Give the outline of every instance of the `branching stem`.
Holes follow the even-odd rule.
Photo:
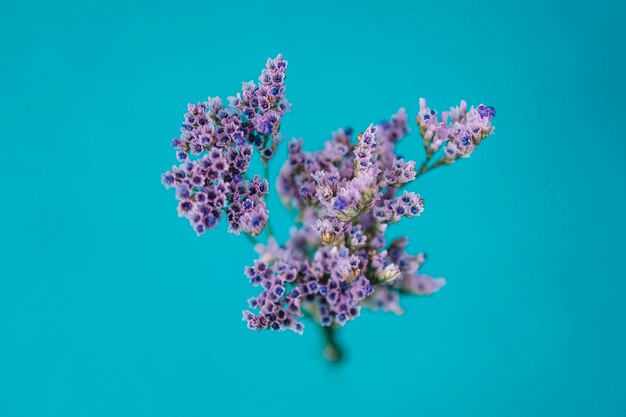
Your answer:
[[[449,165],[446,162],[445,156],[441,157],[438,161],[429,167],[427,165],[429,161],[430,161],[432,156],[427,156],[426,160],[424,161],[416,175],[416,179],[422,175],[435,169],[441,166]]]

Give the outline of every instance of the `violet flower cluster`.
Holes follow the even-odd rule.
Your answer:
[[[281,117],[291,108],[286,98],[284,82],[287,63],[279,54],[275,59],[268,59],[266,67],[260,75],[258,85],[253,82],[243,83],[242,92],[228,99],[230,105],[225,107],[221,99],[209,97],[208,101],[189,105],[181,129],[181,136],[172,140],[172,147],[176,149],[176,155],[181,164],[162,174],[162,181],[166,188],[175,187],[179,216],[188,218],[198,236],[215,227],[225,213],[229,225],[229,231],[238,234],[242,231],[256,237],[263,229],[269,214],[263,197],[268,194],[268,182],[257,176],[251,179],[246,178],[254,148],[258,149],[264,162],[272,158],[280,141],[279,134]]]
[[[329,359],[338,359],[339,351],[332,336],[333,331],[359,316],[362,308],[401,313],[400,294],[427,295],[436,293],[446,281],[420,272],[425,259],[424,253],[409,254],[407,237],[388,241],[385,235],[389,225],[421,215],[425,203],[419,194],[406,190],[407,185],[426,172],[470,156],[481,142],[494,131],[492,120],[495,115],[494,107],[482,105],[468,109],[465,102],[439,115],[420,98],[420,109],[416,120],[426,153],[425,160],[418,169],[414,161],[406,161],[396,153],[396,144],[410,132],[407,113],[403,108],[386,121],[368,126],[358,135],[350,129],[338,129],[319,151],[303,151],[303,140],[295,139],[288,143],[286,159],[275,186],[284,205],[294,214],[297,227],[293,228],[289,239],[281,245],[269,232],[267,242],[255,244],[260,257],[244,271],[251,284],[261,291],[248,300],[249,308],[243,312],[243,319],[250,329],[289,330],[302,334],[307,316],[324,329],[328,343],[326,354]],[[229,231],[257,236],[269,224],[265,196],[269,193],[268,179],[256,175],[249,179],[250,160],[255,148],[264,165],[273,157],[280,142],[280,120],[290,107],[284,95],[286,62],[279,56],[269,60],[257,83],[243,83],[242,92],[230,98],[228,108],[217,98],[189,107],[179,136],[172,143],[182,164],[163,174],[163,185],[175,188],[179,215],[188,218],[198,235],[215,227],[224,212],[229,224]],[[429,163],[438,152],[443,155],[435,162]]]

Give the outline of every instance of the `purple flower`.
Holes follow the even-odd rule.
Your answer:
[[[477,145],[494,131],[491,121],[495,115],[495,108],[481,104],[476,108],[472,107],[468,112],[466,102],[462,101],[458,107],[451,108],[449,112],[443,112],[438,120],[437,112],[427,107],[424,99],[420,99],[420,111],[416,120],[423,138],[425,148],[429,158],[439,150],[445,142],[443,162],[449,164],[460,158],[468,158],[475,150]]]
[[[419,99],[420,106],[420,110],[416,119],[417,124],[420,128],[420,133],[423,138],[425,147],[430,155],[431,154],[435,153],[439,148],[442,142],[441,139],[444,132],[442,129],[445,129],[445,123],[442,123],[438,118],[437,112],[427,107],[425,99],[421,98]]]
[[[336,245],[342,242],[344,238],[344,224],[336,219],[318,219],[312,227],[315,232],[318,236],[320,240],[321,245]]]
[[[256,261],[254,266],[246,268],[246,274],[250,279],[252,285],[259,286],[263,288],[260,294],[248,301],[250,308],[260,310],[255,314],[248,310],[243,311],[243,320],[247,322],[250,329],[257,330],[265,329],[278,330],[292,330],[298,333],[302,333],[304,325],[298,320],[303,314],[300,308],[302,301],[302,295],[297,287],[288,288],[287,283],[292,282],[298,274],[297,268],[291,268],[287,265],[280,262],[268,265],[261,261]]]
[[[366,170],[373,166],[376,162],[376,158],[379,148],[378,142],[376,139],[377,127],[371,124],[365,131],[358,136],[356,145],[353,152],[355,156],[354,162],[355,170],[357,171]]]
[[[280,140],[277,136],[282,116],[289,111],[289,105],[285,98],[283,81],[287,64],[279,54],[276,59],[269,59],[257,85],[253,82],[243,83],[242,92],[228,99],[229,107],[224,107],[221,99],[208,97],[208,101],[189,105],[181,127],[181,135],[171,141],[180,164],[162,175],[162,182],[166,188],[177,188],[176,197],[179,201],[178,212],[180,216],[188,218],[194,230],[199,236],[207,230],[215,228],[224,212],[229,222],[229,231],[238,234],[242,231],[257,236],[263,229],[267,221],[268,213],[263,198],[268,192],[267,182],[260,184],[258,179],[252,183],[242,180],[249,168],[252,151],[251,143],[258,148],[263,160],[268,160],[273,156]],[[259,135],[272,136],[271,140],[263,140]]]
[[[491,118],[495,117],[495,108],[491,106],[486,106],[482,104],[477,107],[477,110],[481,118],[487,118],[491,119]]]
[[[280,170],[276,184],[282,203],[295,214],[297,225],[282,245],[269,235],[266,243],[254,244],[259,256],[244,272],[251,285],[257,288],[257,295],[249,299],[242,317],[250,329],[303,332],[305,314],[329,332],[359,317],[362,307],[402,314],[401,299],[402,294],[430,295],[445,286],[445,279],[432,277],[420,271],[426,259],[424,254],[409,254],[407,237],[388,242],[385,235],[389,224],[420,215],[425,207],[420,194],[404,189],[425,172],[470,156],[484,139],[493,133],[494,107],[483,105],[468,108],[466,101],[441,113],[427,106],[421,98],[416,121],[427,154],[421,165],[398,156],[397,145],[410,132],[406,110],[402,108],[378,125],[372,124],[354,138],[352,127],[336,130],[318,151],[304,151],[302,139],[294,139],[287,144],[287,159]],[[227,104],[217,97],[195,104],[189,104],[178,136],[170,142],[180,163],[161,175],[161,181],[167,189],[174,188],[179,216],[186,218],[198,235],[215,228],[224,215],[231,233],[259,236],[268,223],[270,214],[266,202],[270,186],[267,179],[249,173],[253,153],[258,152],[261,163],[266,164],[277,155],[282,138],[280,134],[282,117],[291,109],[285,97],[286,61],[279,55],[268,60],[257,81],[242,82],[241,91],[228,98]]]
[[[476,108],[473,107],[464,115],[447,127],[447,135],[448,141],[444,149],[445,157],[447,163],[451,163],[460,158],[467,158],[475,151],[477,146],[487,137],[493,133],[494,128],[490,122],[495,115],[495,108],[481,105]]]
[[[402,284],[404,292],[417,295],[430,295],[438,291],[445,285],[446,281],[444,278],[433,278],[427,275],[421,274],[417,274],[407,278]]]
[[[393,187],[399,187],[414,180],[416,177],[415,161],[410,161],[406,162],[402,159],[395,159],[389,168],[384,170],[383,175],[383,184]]]
[[[230,197],[231,203],[225,210],[229,224],[229,231],[237,235],[242,231],[256,237],[263,229],[267,221],[269,214],[263,198],[268,192],[268,187],[267,180],[261,180],[259,176],[255,175],[251,181],[245,180],[238,182]]]

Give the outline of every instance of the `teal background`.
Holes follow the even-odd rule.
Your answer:
[[[42,2],[3,2],[0,13],[0,117],[2,202],[0,209],[0,416],[334,416],[626,416],[625,200],[626,178],[623,99],[626,92],[625,9],[618,1],[432,2]],[[310,325],[303,334],[248,332],[239,316],[247,298],[256,293],[241,274],[254,255],[249,243],[220,229],[199,238],[176,213],[174,195],[161,187],[159,174],[176,162],[168,141],[176,135],[187,103],[237,92],[240,82],[256,78],[267,57],[280,52],[289,60],[287,91],[294,110],[284,119],[283,134],[306,138],[306,149],[316,149],[334,128],[350,125],[360,130],[405,105],[413,118],[421,95],[441,111],[463,99],[495,105],[497,130],[471,159],[423,177],[411,187],[427,200],[423,217],[400,224],[390,234],[409,234],[413,251],[425,250],[430,255],[425,271],[448,278],[446,289],[432,298],[405,298],[405,316],[368,313],[342,330],[340,338],[350,355],[342,367],[327,366],[320,358],[320,334]],[[269,204],[281,238],[286,237],[289,218],[274,196]],[[401,145],[404,155],[420,160],[423,155],[416,131]]]

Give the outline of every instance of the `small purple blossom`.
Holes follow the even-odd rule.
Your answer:
[[[477,107],[477,110],[481,118],[486,118],[491,119],[496,116],[495,115],[495,108],[491,106],[486,106],[482,104]]]
[[[325,246],[330,245],[336,245],[342,242],[344,238],[344,223],[341,222],[335,219],[318,219],[312,227],[315,232],[320,240],[320,244]]]

